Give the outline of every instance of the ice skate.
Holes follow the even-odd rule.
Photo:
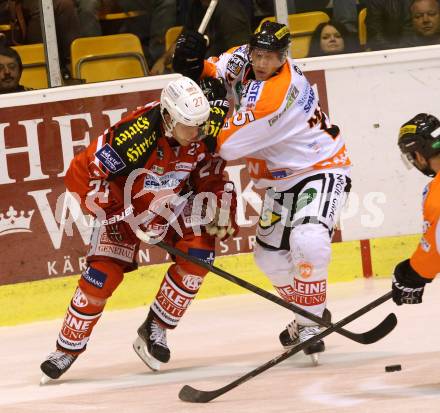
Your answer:
[[[57,379],[68,370],[73,363],[78,357],[58,350],[57,351],[50,353],[46,360],[40,365],[40,368],[44,374],[43,375],[40,381],[40,384],[44,385],[52,379]]]
[[[296,321],[295,319],[290,323],[288,324],[284,330],[280,333],[279,338],[280,342],[285,350],[289,350],[299,343],[299,337],[298,326]]]
[[[312,362],[315,366],[318,365],[319,359],[318,354],[325,351],[325,345],[323,340],[319,340],[303,349],[304,353],[311,356]],[[322,331],[318,325],[311,326],[298,326],[299,338],[299,342],[303,342],[319,334]]]
[[[318,325],[310,326],[302,326],[297,324],[295,319],[293,322],[289,323],[285,330],[280,333],[279,339],[285,350],[288,350],[301,343],[320,333],[322,331]],[[325,346],[324,341],[320,340],[307,347],[303,350],[306,355],[310,355],[314,365],[317,365],[319,361],[318,357],[318,353],[325,351]]]
[[[324,327],[321,327],[317,325],[311,326],[299,326],[295,320],[287,325],[286,329],[281,332],[279,336],[280,343],[281,343],[285,350],[289,350],[298,344],[320,333]],[[323,341],[319,340],[303,350],[306,355],[310,355],[314,365],[317,365],[319,361],[318,357],[318,353],[325,351],[325,345]],[[324,309],[323,318],[325,321],[330,323],[332,317],[329,309]]]
[[[149,368],[154,371],[159,371],[162,363],[167,363],[170,358],[170,351],[167,345],[166,336],[166,329],[161,326],[154,318],[154,315],[151,310],[146,320],[138,329],[138,336],[134,342],[133,347],[136,353]]]

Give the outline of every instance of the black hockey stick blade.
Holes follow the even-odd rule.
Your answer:
[[[292,303],[287,302],[275,295],[261,288],[219,268],[198,259],[160,240],[154,244],[170,253],[168,254],[179,256],[225,279],[246,289],[295,313],[297,313],[311,320],[324,327],[330,327],[334,325],[324,318],[319,317]],[[386,324],[380,328],[376,327],[369,331],[362,333],[355,333],[345,329],[341,328],[337,330],[338,333],[352,340],[361,344],[370,344],[379,340],[391,332],[398,320],[394,320],[390,314],[381,324],[384,323]],[[149,244],[151,240],[148,234],[140,229],[135,232],[139,239]],[[382,328],[383,327],[388,327],[388,329]]]
[[[397,324],[397,318],[394,313],[390,313],[382,322],[372,329],[366,332],[358,334],[347,331],[348,335],[345,336],[349,338],[352,333],[358,339],[352,339],[362,344],[371,344],[376,342],[380,340],[387,335],[394,329]]]
[[[179,399],[183,401],[194,403],[206,403],[222,395],[235,388],[288,358],[321,339],[336,331],[341,327],[360,317],[391,298],[393,293],[391,291],[382,296],[334,324],[317,335],[297,345],[285,352],[237,379],[230,383],[216,390],[206,391],[196,389],[186,384],[179,392]]]

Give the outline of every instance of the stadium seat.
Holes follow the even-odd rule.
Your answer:
[[[291,14],[288,15],[288,23],[290,31],[293,37],[293,40],[291,46],[291,56],[294,58],[302,58],[307,57],[312,34],[315,29],[320,23],[324,23],[330,20],[329,16],[325,13],[320,11],[310,12]],[[271,21],[276,21],[275,17],[271,16],[264,19],[260,22],[260,27],[263,22],[268,20]]]
[[[33,44],[17,46],[13,47],[19,54],[23,64],[23,70],[20,82],[20,84],[26,87],[34,89],[43,89],[48,87],[48,82],[46,68],[46,62],[44,48],[44,44],[41,43],[37,44]]]
[[[367,42],[367,33],[365,20],[366,18],[367,10],[368,9],[364,8],[359,12],[358,19],[358,23],[359,41],[361,46],[365,46]]]
[[[174,42],[175,42],[182,31],[183,30],[183,26],[174,26],[169,28],[166,32],[165,37],[165,50],[168,50]]]
[[[103,13],[99,15],[99,19],[105,21],[118,20],[122,20],[137,17],[146,14],[146,12],[141,10],[136,10],[138,11],[119,12],[113,13]]]
[[[0,32],[9,32],[12,28],[12,26],[8,24],[0,24]]]
[[[122,34],[103,36],[79,38],[73,41],[71,45],[71,57],[73,77],[78,79],[82,79],[87,83],[147,76],[148,74],[148,68],[139,38],[135,34],[125,33]]]
[[[120,33],[127,32],[132,32],[128,29],[130,26],[132,21],[137,18],[146,14],[146,10],[136,10],[132,11],[124,12],[120,11],[114,12],[110,12],[102,11],[98,16],[103,35],[107,35]]]

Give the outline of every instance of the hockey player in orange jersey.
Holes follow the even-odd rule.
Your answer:
[[[169,83],[162,91],[160,102],[153,102],[130,114],[107,130],[72,160],[65,178],[66,188],[78,197],[82,207],[96,218],[87,259],[87,269],[83,272],[68,309],[56,343],[56,349],[41,365],[44,381],[59,378],[85,349],[90,336],[103,311],[107,300],[122,281],[124,273],[137,268],[136,257],[140,242],[135,235],[137,227],[146,230],[158,240],[162,239],[189,254],[210,263],[214,260],[216,235],[221,238],[235,233],[235,193],[232,183],[223,179],[224,160],[209,151],[203,137],[213,138],[213,133],[221,127],[228,109],[228,103],[211,95],[211,105],[198,85],[189,78],[183,77]],[[200,288],[207,271],[177,256],[166,274],[145,321],[138,329],[138,337],[134,344],[135,351],[150,368],[156,370],[171,357],[167,344],[166,330],[175,328]],[[210,196],[212,211],[218,207],[229,210],[229,218],[223,215],[223,222],[219,222],[214,212],[208,220],[201,213],[205,194]]]
[[[322,316],[326,305],[328,269],[331,255],[331,238],[340,211],[350,187],[350,162],[344,140],[339,128],[331,123],[328,117],[321,109],[315,90],[293,60],[287,56],[291,40],[289,29],[285,25],[273,22],[264,22],[259,31],[252,35],[248,44],[232,48],[218,57],[203,59],[206,46],[202,35],[185,31],[177,41],[173,64],[175,70],[195,79],[211,75],[222,78],[234,103],[234,113],[226,122],[217,139],[219,153],[226,161],[245,157],[249,174],[257,188],[266,188],[266,195],[257,230],[257,243],[254,254],[256,263],[269,277],[282,298],[299,306],[318,316]],[[319,326],[307,318],[297,315],[295,320],[280,335],[281,344],[287,349],[319,333]],[[319,341],[305,349],[305,353],[312,355],[313,361],[317,363],[317,353],[324,351],[324,341]]]
[[[422,113],[417,115],[400,128],[398,144],[405,161],[414,166],[420,171],[433,179],[425,188],[423,192],[423,234],[417,249],[410,258],[403,261],[395,267],[392,284],[393,300],[397,305],[408,304],[421,304],[425,285],[433,280],[440,272],[440,137],[440,121],[432,115]]]

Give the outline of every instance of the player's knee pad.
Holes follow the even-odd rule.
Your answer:
[[[195,297],[203,281],[204,275],[200,275],[184,272],[179,264],[173,264],[169,269],[162,282],[154,301],[151,306],[151,310],[155,313],[161,323],[166,327],[171,329],[175,328],[189,306]]]
[[[322,224],[303,224],[292,229],[290,236],[290,246],[295,275],[301,278],[311,278],[313,279],[327,277],[327,269],[331,256],[331,242],[328,230]]]
[[[120,264],[107,260],[91,262],[83,273],[78,283],[82,291],[90,296],[102,298],[106,299],[110,297],[115,290],[123,280],[123,269]]]
[[[254,251],[254,260],[257,265],[270,279],[275,286],[283,285],[290,282],[289,281],[292,277],[292,272],[293,268],[292,261],[290,254],[290,251],[284,250],[271,250],[256,243]]]
[[[179,258],[181,257],[176,257],[176,263],[178,270],[179,268],[179,273],[186,274],[192,274],[199,277],[204,277],[210,271],[196,264],[186,260]],[[210,257],[209,258],[207,254],[206,257],[200,260],[211,265],[212,265],[214,261],[214,257]]]
[[[215,238],[210,236],[196,236],[186,233],[183,238],[176,242],[176,247],[190,256],[202,261],[207,264],[212,265],[215,259]],[[182,273],[192,274],[203,277],[209,272],[205,268],[186,260],[180,256],[176,256],[175,261]]]

